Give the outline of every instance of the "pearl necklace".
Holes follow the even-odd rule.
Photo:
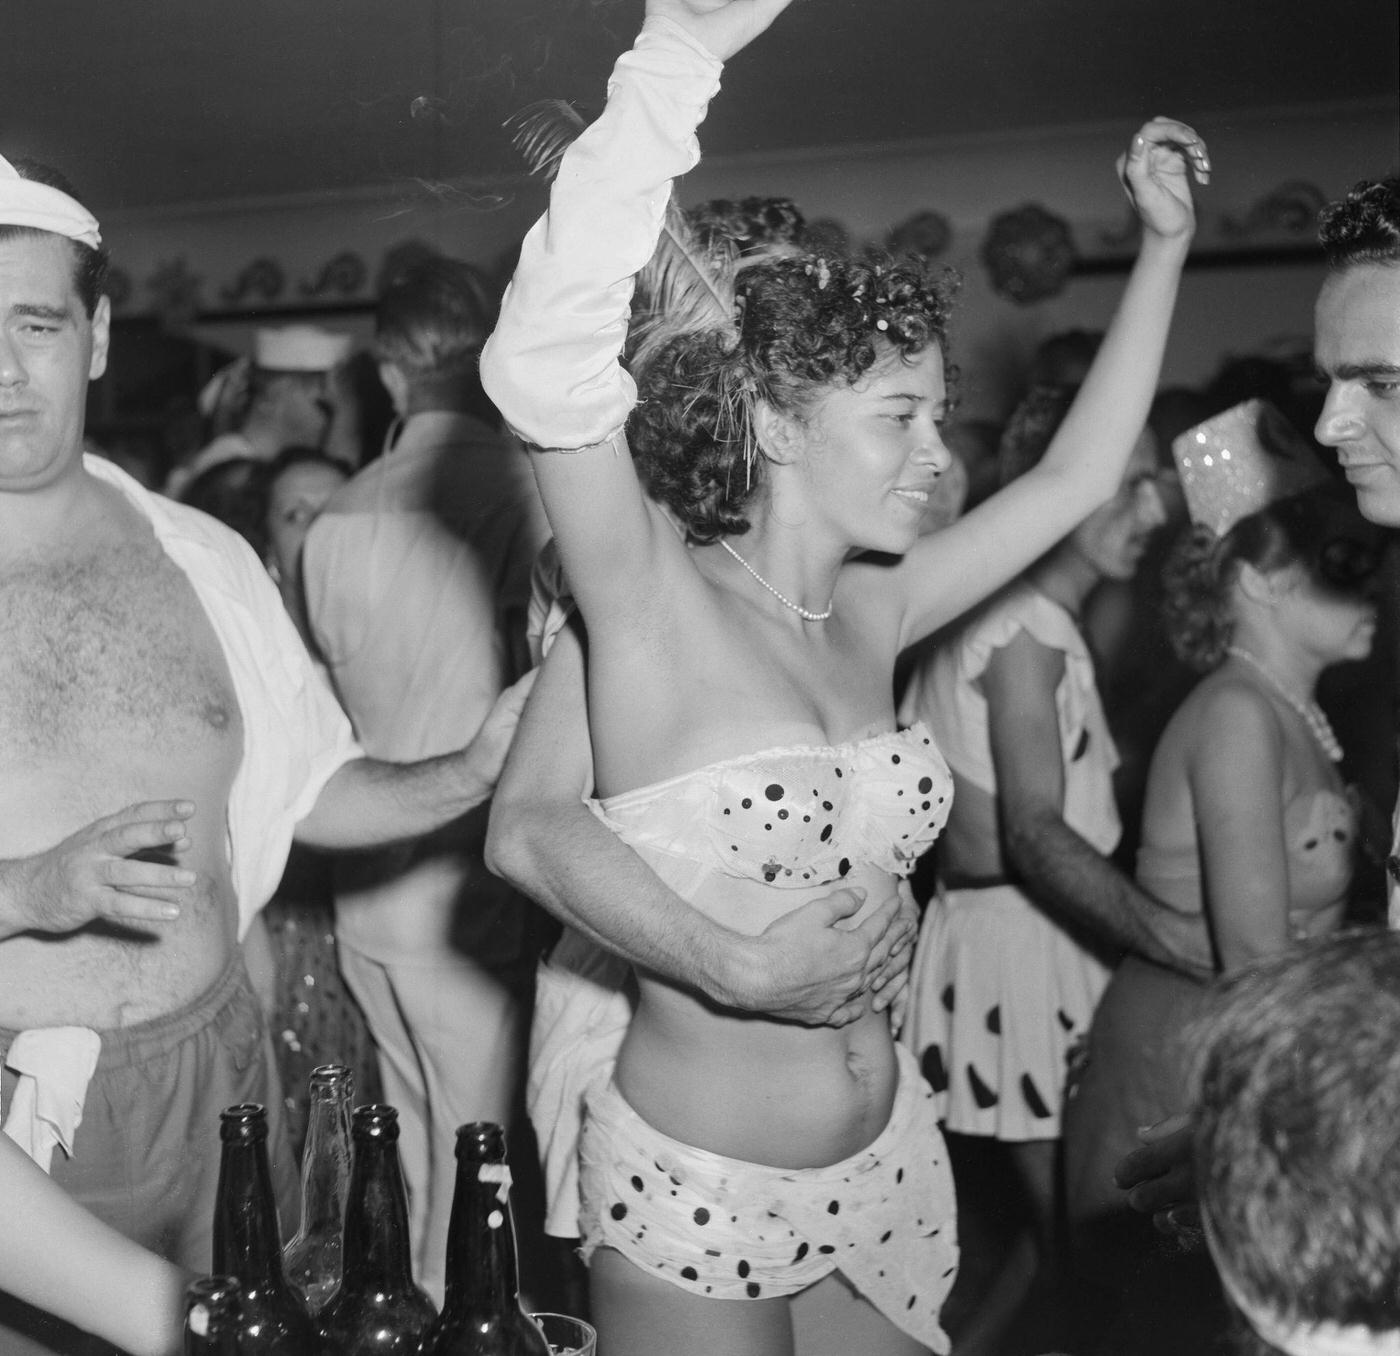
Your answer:
[[[789,599],[760,575],[758,571],[725,540],[721,539],[719,543],[756,581],[783,604],[807,621],[822,622],[830,618],[833,612],[833,607],[830,602],[824,612],[816,612],[806,609]]]
[[[1263,676],[1276,692],[1303,720],[1331,762],[1340,762],[1343,757],[1343,750],[1325,714],[1315,701],[1305,700],[1289,689],[1275,673],[1254,655],[1242,646],[1231,644],[1226,647],[1227,653],[1243,661]]]

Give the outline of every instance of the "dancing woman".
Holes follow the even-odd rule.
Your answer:
[[[926,730],[895,731],[891,679],[896,653],[1006,582],[1114,491],[1147,409],[1193,224],[1187,165],[1205,177],[1206,151],[1188,127],[1157,119],[1136,136],[1122,172],[1145,225],[1142,250],[1098,363],[1043,463],[958,525],[919,540],[927,491],[949,459],[938,432],[948,402],[943,359],[948,293],[916,267],[793,256],[746,269],[715,325],[652,348],[631,377],[619,364],[634,277],[655,251],[672,179],[696,161],[694,133],[725,61],[774,20],[788,0],[649,0],[641,37],[615,68],[606,112],[564,155],[546,217],[531,233],[481,369],[490,396],[536,452],[536,475],[589,636],[589,703],[600,817],[689,902],[737,931],[754,933],[838,880],[865,890],[869,909],[888,897],[944,823],[951,784]],[[956,1267],[952,1192],[931,1094],[875,1012],[840,1028],[812,1028],[734,1014],[643,972],[639,1005],[610,1082],[592,1090],[582,1148],[585,1247],[599,1328],[612,1356],[667,1351],[788,1353],[812,1321],[843,1351],[947,1351],[937,1316]]]
[[[1186,1032],[1206,993],[1204,976],[1232,973],[1341,926],[1353,869],[1357,817],[1337,769],[1343,752],[1314,696],[1318,677],[1329,666],[1369,655],[1377,621],[1366,580],[1377,563],[1366,526],[1279,413],[1251,400],[1181,435],[1173,444],[1193,526],[1175,546],[1165,574],[1168,632],[1179,657],[1206,675],[1173,715],[1151,759],[1137,872],[1142,921],[1165,948],[1171,968],[1129,955],[1110,981],[1092,1025],[1086,1067],[1065,1119],[1068,1206],[1084,1283],[1102,1286],[1105,1298],[1087,1307],[1106,1323],[1122,1276],[1139,1265],[1165,1279],[1168,1265],[1156,1256],[1150,1223],[1132,1211],[1112,1178],[1117,1159],[1138,1145],[1137,1127],[1154,1124],[1188,1106]],[[1134,1329],[1132,1338],[1111,1328],[1107,1350],[1140,1341],[1138,1323],[1152,1327],[1157,1350],[1203,1349],[1206,1336],[1178,1331],[1177,1318],[1222,1316],[1212,1278],[1181,1260],[1173,1316],[1126,1307],[1114,1322]]]

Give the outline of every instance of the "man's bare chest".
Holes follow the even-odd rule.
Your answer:
[[[0,747],[20,764],[70,758],[84,749],[147,748],[150,743],[209,751],[242,740],[238,709],[220,644],[188,580],[154,543],[140,542],[77,560],[20,564],[0,576]]]

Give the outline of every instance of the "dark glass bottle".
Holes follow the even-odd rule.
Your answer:
[[[320,1316],[319,1323],[328,1356],[416,1355],[437,1313],[431,1301],[413,1282],[406,1196],[398,1154],[397,1111],[384,1105],[358,1107],[353,1118],[354,1163],[344,1231],[344,1273],[340,1286]]]
[[[315,1350],[315,1328],[301,1300],[284,1277],[275,1201],[267,1155],[267,1126],[265,1108],[256,1104],[238,1104],[221,1113],[222,1160],[216,1196],[213,1248],[213,1273],[237,1277],[242,1289],[242,1316],[237,1350],[241,1356],[305,1356]]]
[[[342,1280],[342,1239],[351,1172],[350,1110],[355,1084],[352,1071],[344,1065],[329,1064],[315,1067],[309,1079],[310,1104],[307,1137],[303,1156],[300,1228],[284,1251],[283,1262],[287,1281],[302,1295],[311,1314],[318,1314]]]
[[[185,1292],[184,1356],[238,1356],[238,1342],[241,1317],[241,1289],[237,1280],[229,1276],[208,1276],[191,1282]]]
[[[448,1235],[445,1307],[423,1346],[424,1356],[550,1356],[550,1348],[540,1328],[521,1308],[518,1292],[518,1268],[503,1128],[496,1124],[481,1122],[460,1127],[456,1136],[457,1178]]]

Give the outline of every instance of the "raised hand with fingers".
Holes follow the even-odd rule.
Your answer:
[[[722,61],[726,61],[767,29],[781,12],[790,4],[792,0],[647,0],[646,15],[665,17],[681,27]]]
[[[45,851],[0,863],[0,937],[28,930],[64,934],[97,919],[153,923],[168,922],[178,917],[197,879],[195,871],[143,855],[162,850],[176,855],[190,847],[186,824],[196,809],[191,801],[140,802],[88,824]]]
[[[1195,213],[1190,182],[1193,177],[1202,187],[1210,182],[1211,165],[1208,150],[1199,135],[1185,123],[1160,116],[1145,123],[1135,135],[1127,152],[1116,162],[1120,180],[1146,232],[1170,239],[1193,233],[1195,225]]]

